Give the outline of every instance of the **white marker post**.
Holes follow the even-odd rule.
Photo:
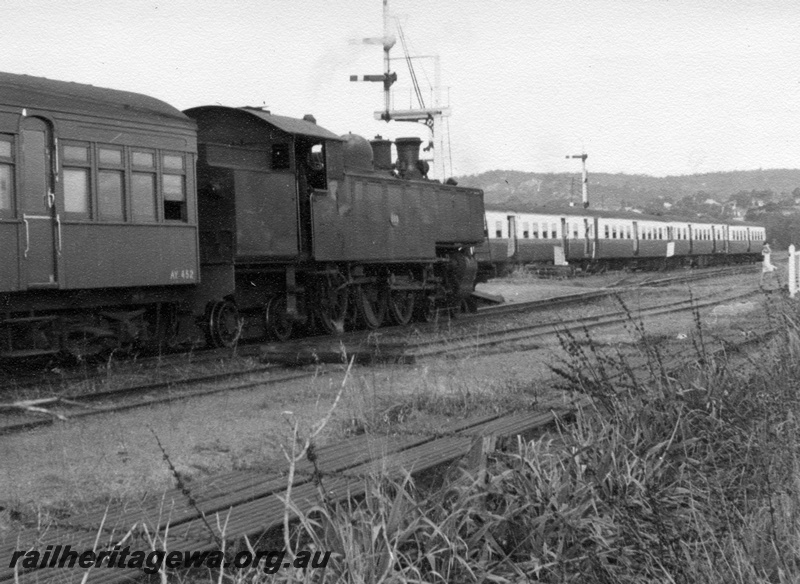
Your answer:
[[[790,245],[788,251],[789,251],[788,262],[788,282],[790,297],[794,298],[800,288],[800,252],[797,252],[794,245]]]

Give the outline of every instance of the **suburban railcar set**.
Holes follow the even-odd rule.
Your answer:
[[[391,141],[377,140],[374,145],[354,135],[340,137],[320,127],[310,115],[299,121],[254,108],[202,107],[182,112],[156,99],[137,94],[20,75],[0,75],[0,357],[12,358],[66,351],[81,356],[136,343],[161,346],[202,339],[215,346],[231,346],[240,338],[269,336],[286,340],[298,324],[338,332],[348,321],[375,329],[387,318],[397,323],[434,318],[438,310],[457,308],[470,299],[478,266],[470,250],[483,240],[484,209],[482,191],[427,181],[425,164],[419,160],[419,139],[397,140],[398,162],[391,162]]]
[[[584,210],[531,213],[484,210],[483,192],[427,179],[427,164],[419,159],[419,138],[396,139],[397,161],[392,160],[392,141],[331,134],[311,116],[298,119],[275,115],[261,108],[208,106],[182,112],[159,100],[139,94],[0,72],[0,358],[16,358],[65,352],[80,357],[132,345],[168,346],[201,342],[224,347],[249,338],[288,339],[297,327],[335,333],[350,325],[377,329],[385,320],[398,324],[434,319],[438,312],[474,308],[473,287],[497,268],[512,263],[568,263],[588,270],[602,261],[613,266],[652,263],[658,267],[681,260],[705,266],[724,256],[729,261],[751,261],[765,237],[763,226],[677,221]]]
[[[652,216],[629,212],[615,212],[573,208],[550,209],[544,207],[532,212],[521,212],[505,209],[486,209],[486,243],[475,251],[483,267],[501,271],[515,265],[565,265],[586,271],[623,268],[654,269],[669,269],[683,266],[696,267],[753,262],[760,258],[761,247],[766,238],[764,226],[741,222],[719,222]]]

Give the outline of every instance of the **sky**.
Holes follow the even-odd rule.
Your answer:
[[[389,0],[390,24],[401,22],[412,56],[439,55],[441,93],[452,114],[435,130],[435,167],[448,176],[473,174],[496,169],[536,172],[580,172],[580,162],[565,157],[586,152],[588,171],[660,176],[767,168],[800,168],[800,4],[793,0],[426,0]],[[183,109],[208,104],[264,106],[273,113],[297,117],[312,113],[320,125],[338,134],[351,132],[368,137],[418,136],[428,142],[431,133],[421,124],[376,121],[372,114],[383,107],[382,84],[349,81],[349,76],[383,73],[382,46],[359,41],[383,36],[382,0],[113,0],[2,0],[0,70],[144,93]],[[403,61],[396,61],[395,108],[412,108],[408,70]],[[417,75],[429,104],[436,78],[433,58],[415,60]],[[392,48],[391,57],[404,56],[400,41]]]

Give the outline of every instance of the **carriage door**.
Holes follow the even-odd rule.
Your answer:
[[[517,249],[517,237],[516,220],[516,216],[510,215],[507,216],[508,224],[508,231],[509,233],[508,242],[507,257],[514,257],[516,253]]]
[[[23,263],[25,268],[27,287],[57,287],[56,242],[56,232],[59,227],[59,218],[56,212],[51,169],[51,133],[49,127],[43,120],[36,118],[24,118],[22,124],[22,175],[21,196],[23,209],[24,241]]]
[[[639,253],[639,237],[638,222],[633,220],[632,225],[633,249],[633,255],[638,257]]]
[[[568,241],[569,235],[569,225],[566,218],[562,217],[560,220],[561,224],[562,236],[562,244],[565,256],[565,259],[567,259],[569,255]]]
[[[591,238],[592,232],[589,220],[588,218],[584,218],[584,235],[585,233],[584,242],[584,257],[588,257],[592,256],[593,252],[592,253]]]

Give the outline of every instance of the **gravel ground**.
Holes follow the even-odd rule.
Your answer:
[[[219,394],[154,407],[61,422],[23,434],[0,437],[0,532],[15,528],[18,516],[30,521],[40,516],[75,512],[105,504],[109,499],[128,498],[174,486],[156,439],[160,440],[176,467],[190,479],[238,468],[276,468],[283,459],[281,445],[290,444],[295,423],[302,437],[327,413],[345,378],[343,368],[333,368],[308,380]],[[417,432],[434,429],[451,420],[487,412],[488,407],[501,411],[535,403],[542,405],[563,400],[565,396],[548,389],[553,379],[549,366],[561,357],[556,343],[543,346],[533,345],[472,354],[463,359],[438,358],[407,366],[354,367],[346,381],[342,401],[319,439],[320,445],[360,430]],[[525,278],[513,278],[481,285],[483,291],[504,296],[509,302],[550,297],[593,289],[589,278],[572,281]],[[762,324],[762,300],[746,301],[718,308],[705,319],[707,331],[741,329],[741,334]],[[647,325],[649,335],[685,344],[696,325],[693,315],[671,316]],[[600,345],[636,347],[629,331],[621,329],[599,333],[593,339]],[[413,404],[397,425],[387,427],[383,414],[398,404]],[[693,286],[696,293],[710,285],[724,289],[743,284],[741,277]],[[659,289],[655,294],[676,295],[689,293],[686,285],[679,289]],[[610,279],[593,281],[597,289],[609,284]],[[635,309],[637,296],[628,299]]]

